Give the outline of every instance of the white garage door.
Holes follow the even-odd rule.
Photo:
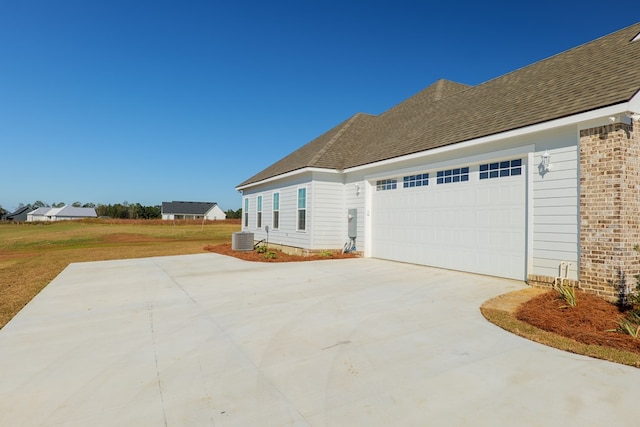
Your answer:
[[[373,192],[371,218],[372,224],[372,256],[380,258],[522,280],[525,278],[526,220],[526,177],[524,160],[517,159],[468,167],[465,175],[465,168],[430,172],[427,185],[426,174],[396,177],[395,189],[392,180],[377,181]]]

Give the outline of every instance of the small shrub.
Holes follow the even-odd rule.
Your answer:
[[[264,258],[267,259],[276,259],[277,257],[277,253],[274,251],[268,251],[264,252]]]
[[[640,337],[640,318],[636,313],[631,313],[625,317],[624,317],[619,320],[619,326],[618,330],[623,333],[627,334],[635,338]]]
[[[557,289],[557,290],[561,297],[570,307],[574,307],[577,305],[577,301],[575,292],[575,288],[571,286],[560,284]]]
[[[332,252],[328,250],[321,251],[319,255],[323,257],[332,257],[333,255],[333,253]]]
[[[261,245],[256,248],[256,252],[260,254],[262,254],[266,253],[268,249],[266,245]]]
[[[621,293],[623,294],[620,305],[624,307],[631,308],[625,316],[619,320],[619,324],[618,331],[629,335],[635,338],[640,338],[640,275],[635,275],[636,283],[634,290],[628,289],[623,289]],[[635,245],[633,249],[638,253],[640,253],[640,245]]]

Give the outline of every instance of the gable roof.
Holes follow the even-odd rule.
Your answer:
[[[28,213],[30,215],[34,215],[43,216],[47,214],[52,208],[50,207],[40,207],[33,210]]]
[[[27,205],[28,206],[22,206],[18,208],[13,212],[6,215],[4,217],[8,220],[12,220],[22,215],[26,215],[32,208],[31,207]]]
[[[89,207],[76,207],[67,205],[61,208],[53,209],[46,214],[48,216],[81,217],[97,217],[96,213],[95,208]]]
[[[624,29],[475,86],[468,86],[442,79],[417,94],[378,116],[357,114],[284,158],[238,185],[242,187],[286,173],[309,167],[314,167],[340,170],[364,165],[500,133],[629,101],[640,89],[640,41],[634,41],[640,32],[640,22]]]
[[[218,204],[214,202],[199,202],[177,201],[170,202],[162,202],[162,214],[179,214],[200,215],[204,215]]]
[[[77,207],[65,205],[61,207],[56,208],[48,207],[40,207],[36,209],[29,212],[28,214],[34,216],[44,216],[51,217],[55,216],[66,217],[75,217],[82,218],[93,217],[97,217],[96,213],[95,208],[85,207]]]

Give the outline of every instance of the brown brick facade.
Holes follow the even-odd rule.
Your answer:
[[[538,275],[530,274],[527,279],[527,283],[531,286],[536,287],[553,288],[560,283],[555,283],[555,279],[554,277]],[[563,279],[561,283],[565,285],[575,287],[579,287],[580,282],[575,280],[569,279]]]
[[[635,275],[640,273],[639,257],[632,247],[640,242],[640,134],[638,122],[631,124],[618,123],[580,131],[580,287],[608,299],[613,299],[618,296],[621,286],[635,287]]]

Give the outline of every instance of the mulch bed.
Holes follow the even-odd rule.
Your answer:
[[[614,331],[618,326],[618,320],[626,313],[617,306],[591,294],[583,292],[576,292],[577,303],[575,307],[569,307],[556,291],[549,291],[526,302],[519,307],[515,314],[516,318],[539,328],[574,340],[586,344],[591,344],[605,346],[629,351],[640,354],[640,340],[629,335]]]
[[[320,254],[307,256],[300,256],[287,254],[279,250],[270,247],[269,250],[275,252],[275,258],[265,258],[265,254],[254,251],[234,251],[231,244],[221,244],[223,245],[210,246],[206,246],[203,248],[207,251],[229,256],[248,261],[261,262],[297,262],[323,260],[334,259],[339,259],[356,258],[357,256],[353,254],[343,254],[340,252],[323,255]]]

